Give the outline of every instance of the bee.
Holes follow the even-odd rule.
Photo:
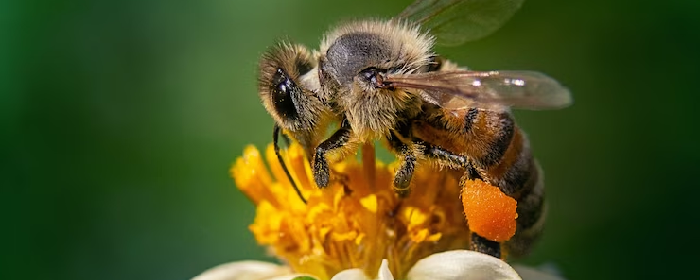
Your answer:
[[[463,171],[465,179],[480,179],[499,188],[502,192],[518,201],[516,235],[503,244],[472,234],[471,249],[499,257],[502,245],[514,256],[526,254],[534,241],[539,236],[544,220],[544,189],[541,172],[531,152],[527,138],[515,123],[510,108],[539,109],[563,108],[572,102],[569,91],[550,77],[534,71],[475,71],[461,68],[432,51],[435,44],[456,45],[481,38],[495,31],[510,18],[522,4],[522,0],[417,0],[392,20],[363,20],[344,23],[327,33],[320,46],[320,51],[311,55],[302,47],[274,49],[261,61],[261,98],[276,122],[273,140],[277,148],[277,136],[282,128],[305,147],[311,161],[316,184],[322,188],[329,184],[331,173],[328,166],[328,157],[343,157],[356,151],[359,144],[383,138],[401,162],[394,177],[394,188],[401,197],[409,194],[412,175],[418,163],[424,162]],[[326,139],[319,139],[329,122],[340,122],[340,128]],[[282,112],[291,107],[295,113]]]

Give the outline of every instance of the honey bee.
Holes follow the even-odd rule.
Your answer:
[[[343,23],[326,34],[317,53],[308,51],[302,47],[283,44],[269,52],[262,58],[259,83],[262,101],[276,122],[273,140],[281,162],[277,142],[279,131],[283,129],[304,146],[311,161],[316,184],[322,188],[328,185],[331,173],[328,163],[328,156],[342,157],[355,152],[359,144],[384,138],[401,162],[394,179],[394,188],[401,197],[409,194],[412,175],[417,164],[423,162],[464,171],[464,179],[482,179],[518,201],[515,237],[503,244],[488,240],[473,232],[471,249],[500,257],[502,244],[513,255],[524,255],[539,235],[544,221],[544,189],[540,170],[531,152],[526,136],[516,125],[510,108],[539,109],[553,109],[565,107],[571,102],[570,92],[550,77],[534,71],[475,71],[461,68],[432,51],[434,44],[457,45],[483,37],[495,31],[512,16],[521,4],[522,0],[417,0],[392,20],[366,20]],[[327,139],[319,138],[333,120],[340,123],[340,128]]]

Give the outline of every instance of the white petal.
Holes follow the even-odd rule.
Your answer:
[[[297,277],[303,276],[307,276],[308,275],[300,274],[294,274],[292,275],[277,276],[275,277],[269,278],[265,278],[265,280],[292,280],[296,278]],[[316,279],[315,277],[311,276],[309,276],[314,278],[312,279]]]
[[[195,277],[191,280],[257,280],[270,279],[277,276],[284,276],[289,278],[276,279],[276,280],[291,279],[297,275],[291,275],[291,272],[288,267],[266,262],[258,261],[248,260],[246,261],[239,261],[223,264],[210,269]]]
[[[332,277],[331,280],[394,280],[393,276],[390,271],[388,266],[388,262],[385,258],[381,264],[378,273],[377,279],[370,279],[366,276],[362,270],[358,268],[354,269],[350,269],[342,271]]]
[[[367,278],[361,269],[357,268],[353,269],[350,269],[344,270],[335,275],[330,279],[332,280],[372,280],[368,278]]]
[[[524,280],[564,280],[565,278],[555,275],[557,274],[549,273],[533,268],[521,265],[514,265],[513,267]]]
[[[412,280],[425,280],[429,279],[434,280],[522,280],[511,266],[499,259],[488,255],[472,251],[464,250],[455,250],[434,254],[417,262],[409,272],[407,279]]]
[[[394,280],[394,278],[388,266],[388,260],[384,259],[383,259],[378,272],[378,276],[377,280]]]

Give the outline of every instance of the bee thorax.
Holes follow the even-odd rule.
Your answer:
[[[346,86],[353,82],[353,78],[362,70],[369,67],[373,67],[383,62],[391,59],[391,52],[387,41],[377,34],[357,33],[342,35],[333,43],[326,53],[326,59],[322,64],[323,70],[333,77],[338,84],[342,86]]]
[[[419,112],[419,107],[420,100],[418,96],[415,96],[403,91],[395,90],[379,90],[372,93],[367,93],[356,88],[349,93],[342,95],[340,99],[340,105],[346,108],[345,115],[356,134],[364,140],[376,139],[388,136],[390,131],[396,127],[398,122],[415,117]]]

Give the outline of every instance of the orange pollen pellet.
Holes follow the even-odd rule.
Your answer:
[[[501,242],[509,240],[515,233],[516,229],[516,221],[517,215],[516,210],[517,204],[516,200],[501,192],[499,188],[488,184],[478,179],[466,181],[462,191],[462,200],[466,217],[470,230],[489,240]]]

